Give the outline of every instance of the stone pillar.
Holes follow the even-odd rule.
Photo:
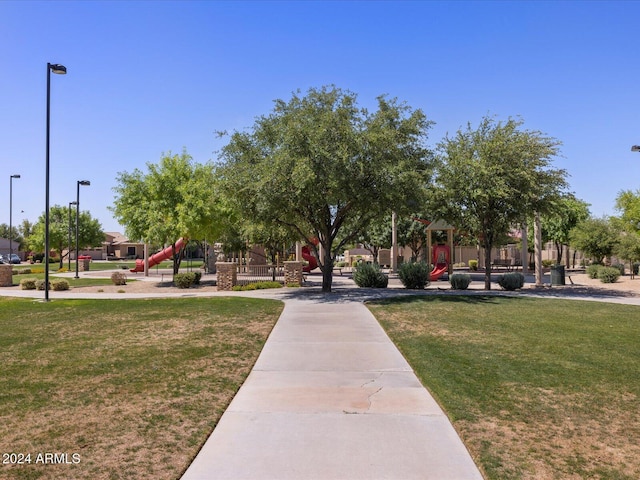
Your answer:
[[[12,278],[12,273],[13,269],[12,265],[8,264],[0,264],[0,287],[11,287],[13,283]]]
[[[291,284],[296,284],[302,286],[303,282],[303,277],[302,273],[303,263],[296,261],[284,261],[284,278],[285,286]]]
[[[237,264],[233,262],[216,262],[217,286],[217,291],[231,291],[233,286],[237,284]]]

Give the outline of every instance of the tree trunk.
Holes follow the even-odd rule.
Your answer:
[[[485,252],[485,290],[491,290],[491,254],[492,246],[490,243],[489,245],[485,244],[484,246]]]
[[[323,274],[322,288],[322,292],[330,293],[332,288],[333,262],[333,257],[331,251],[332,244],[326,245],[322,242],[324,257],[320,266]]]

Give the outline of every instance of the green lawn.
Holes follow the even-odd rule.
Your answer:
[[[196,454],[251,369],[282,308],[282,302],[244,298],[133,300],[57,300],[47,303],[0,297],[0,453],[31,454],[31,464],[12,466],[0,464],[0,479],[177,479]],[[71,464],[51,465],[36,464],[37,454],[46,452],[66,453]]]
[[[496,480],[515,479],[640,479],[640,307],[581,301],[484,296],[435,296],[369,303],[370,308],[410,363],[423,383],[444,408],[487,478]]]

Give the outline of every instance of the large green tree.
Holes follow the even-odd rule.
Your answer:
[[[158,164],[147,163],[147,173],[137,169],[132,172],[118,172],[114,204],[110,208],[118,222],[125,227],[125,233],[129,238],[157,245],[173,245],[173,270],[177,274],[182,256],[176,251],[175,244],[179,238],[191,239],[216,238],[219,211],[216,195],[214,169],[212,164],[196,164],[188,152],[184,151],[180,154],[163,154]]]
[[[619,230],[612,223],[610,219],[606,217],[600,218],[593,218],[591,217],[579,223],[571,231],[569,237],[570,245],[576,249],[583,252],[585,256],[597,263],[602,263],[606,257],[612,255],[619,241]]]
[[[569,236],[572,229],[581,222],[590,217],[589,204],[577,198],[573,194],[569,194],[562,197],[554,204],[553,209],[541,216],[541,234],[543,243],[549,242],[553,242],[556,249],[557,260],[558,264],[562,263],[563,253],[563,246],[569,244]],[[528,245],[532,250],[534,245],[534,233],[533,228],[528,228]],[[534,219],[532,215],[528,222],[530,226],[534,224]]]
[[[628,190],[621,191],[616,198],[615,208],[621,213],[620,220],[625,231],[632,232],[640,232],[640,189],[635,192]]]
[[[305,96],[295,93],[289,101],[277,100],[272,113],[258,118],[250,131],[235,131],[220,155],[224,164],[222,173],[227,192],[236,200],[238,208],[247,218],[266,224],[282,225],[294,231],[300,239],[309,242],[315,251],[323,275],[322,290],[331,292],[333,264],[336,254],[360,235],[374,219],[382,218],[392,208],[400,213],[412,210],[420,201],[431,172],[431,156],[424,143],[430,124],[423,113],[393,99],[379,96],[377,108],[373,113],[357,106],[355,94],[331,86],[309,90]],[[319,255],[320,245],[325,255]]]
[[[433,209],[446,221],[478,238],[485,255],[485,289],[491,289],[491,250],[499,239],[504,237],[514,225],[519,223],[534,211],[545,213],[551,209],[566,187],[566,171],[551,167],[552,158],[558,154],[560,142],[539,132],[521,129],[523,121],[510,119],[504,123],[485,116],[475,130],[469,124],[465,130],[459,130],[454,137],[447,136],[439,145],[439,164],[431,200]]]
[[[53,205],[49,211],[49,243],[51,250],[56,251],[60,259],[60,267],[63,267],[64,259],[76,248],[75,237],[75,225],[76,216],[75,211],[67,206]],[[79,249],[101,246],[106,238],[99,221],[93,218],[88,211],[81,211],[79,215],[78,244]],[[44,212],[35,224],[27,240],[29,248],[34,251],[44,251],[45,238],[45,217]],[[65,249],[67,253],[63,256]]]

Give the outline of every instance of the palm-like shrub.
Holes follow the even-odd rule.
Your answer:
[[[355,269],[353,275],[353,280],[359,287],[366,288],[386,288],[388,284],[388,278],[380,269],[379,265],[375,264],[360,263]]]

